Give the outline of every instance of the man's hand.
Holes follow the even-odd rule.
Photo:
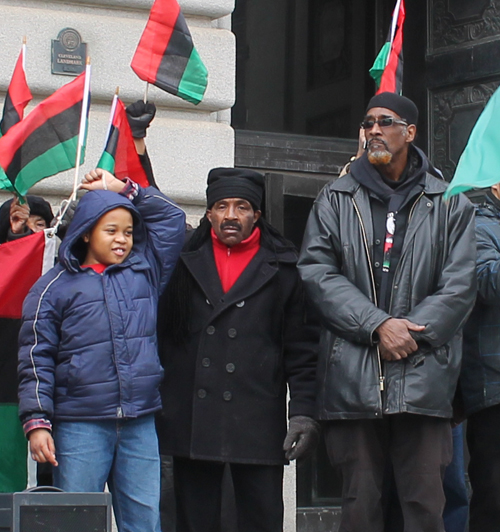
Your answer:
[[[79,188],[86,190],[108,190],[119,193],[125,188],[126,184],[122,181],[118,179],[111,173],[102,169],[98,168],[86,174],[81,183]]]
[[[284,441],[283,447],[287,460],[293,460],[305,456],[314,450],[318,442],[320,431],[319,424],[313,419],[307,416],[302,416],[294,416],[290,419],[288,432]]]
[[[55,446],[54,441],[49,430],[42,428],[35,429],[29,432],[28,436],[30,444],[30,450],[33,460],[42,463],[50,462],[54,466],[58,466],[55,454]]]
[[[419,332],[423,331],[425,327],[413,323],[406,319],[402,319],[390,318],[380,325],[376,330],[380,340],[379,347],[382,358],[387,361],[394,361],[403,359],[418,349],[418,345],[411,335],[409,331]]]
[[[15,197],[12,202],[10,208],[10,224],[12,233],[17,234],[21,234],[26,232],[26,225],[29,218],[30,213],[30,209],[28,203],[20,205],[17,197]]]

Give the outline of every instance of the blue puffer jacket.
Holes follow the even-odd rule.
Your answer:
[[[474,309],[464,329],[464,349],[460,382],[466,415],[470,415],[480,410],[500,403],[500,202],[489,191],[485,203],[476,207],[477,268],[478,288],[478,295]]]
[[[158,297],[168,281],[182,247],[185,229],[185,214],[166,197],[154,188],[140,189],[133,203],[123,196],[109,191],[91,191],[81,199],[59,252],[59,263],[36,283],[26,298],[23,309],[23,320],[19,340],[19,408],[21,421],[42,417],[52,420],[98,420],[123,417],[133,418],[157,411],[161,406],[158,387],[162,377],[162,369],[157,356],[156,319]],[[90,268],[81,268],[80,263],[85,256],[86,248],[81,236],[89,230],[104,213],[119,207],[129,208],[134,218],[134,242],[132,251],[124,263],[108,266],[101,276]]]

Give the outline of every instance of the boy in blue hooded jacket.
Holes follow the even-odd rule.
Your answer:
[[[129,180],[124,182],[98,168],[86,175],[80,187],[89,191],[81,200],[59,251],[59,263],[36,283],[25,300],[19,343],[19,384],[20,415],[33,458],[39,462],[51,462],[54,466],[54,484],[65,491],[78,492],[103,491],[106,481],[112,493],[115,516],[120,532],[160,531],[159,519],[160,467],[153,413],[161,408],[158,386],[162,378],[162,369],[157,356],[156,317],[158,298],[168,281],[183,244],[185,225],[185,213],[155,188],[142,189]]]

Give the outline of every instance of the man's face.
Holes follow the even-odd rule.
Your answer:
[[[246,200],[239,198],[228,198],[217,201],[210,209],[207,209],[207,216],[218,239],[227,246],[231,247],[240,243],[251,235],[254,225],[261,215],[261,211],[255,211],[250,203]]]
[[[48,227],[46,222],[44,218],[43,217],[38,215],[30,214],[26,223],[29,229],[35,233],[39,232],[47,228]]]
[[[88,265],[95,264],[103,264],[107,266],[113,264],[120,264],[126,259],[132,250],[133,242],[133,219],[131,213],[126,209],[121,207],[112,210],[103,215],[91,230],[83,236],[83,240],[88,244],[87,253],[84,264]]]
[[[369,128],[365,126],[365,133],[367,144],[367,153],[369,161],[374,165],[387,165],[396,158],[407,155],[408,147],[415,137],[416,131],[416,125],[403,125],[404,120],[394,112],[385,108],[376,107],[369,110],[365,116],[363,122],[371,121],[375,122],[373,126]],[[385,118],[393,118],[392,124],[384,126],[378,122]]]

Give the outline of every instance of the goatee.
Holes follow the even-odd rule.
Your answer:
[[[369,162],[373,165],[377,166],[378,165],[387,165],[391,162],[392,158],[392,154],[388,151],[384,150],[378,150],[373,152],[369,151],[367,155]]]

